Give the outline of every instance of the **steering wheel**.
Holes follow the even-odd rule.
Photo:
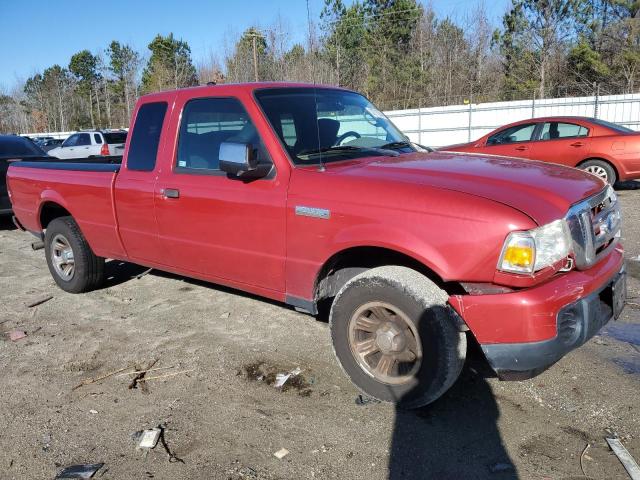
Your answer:
[[[348,131],[337,137],[335,145],[341,145],[344,140],[349,137],[352,136],[356,139],[361,137],[361,136],[358,132],[352,131]]]

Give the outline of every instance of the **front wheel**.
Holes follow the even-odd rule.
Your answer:
[[[604,161],[600,160],[588,160],[578,167],[587,172],[597,176],[601,178],[611,185],[615,184],[617,180],[617,176],[615,171],[613,167],[608,163]]]
[[[104,258],[95,255],[72,217],[67,216],[54,219],[47,226],[45,236],[45,253],[48,266],[51,274],[58,286],[67,292],[76,293],[86,292],[99,287],[104,278]]]
[[[380,400],[395,403],[404,408],[416,408],[433,402],[448,390],[459,376],[466,356],[466,335],[458,329],[447,301],[448,295],[423,275],[406,267],[386,266],[369,270],[348,281],[336,296],[330,313],[330,326],[335,354],[342,368],[356,386],[366,394]]]

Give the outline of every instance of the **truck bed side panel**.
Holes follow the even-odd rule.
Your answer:
[[[109,171],[86,171],[40,168],[26,168],[16,165],[10,167],[8,174],[9,186],[11,190],[14,212],[24,227],[33,232],[42,232],[40,217],[43,206],[49,202],[55,203],[70,211],[95,254],[103,257],[124,259],[126,256],[118,236],[116,219],[113,207],[113,183],[117,172]]]

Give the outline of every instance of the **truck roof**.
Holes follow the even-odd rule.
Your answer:
[[[231,90],[237,92],[241,91],[251,93],[256,90],[274,88],[327,88],[339,90],[350,91],[344,88],[333,85],[304,83],[300,82],[246,82],[244,83],[228,83],[213,85],[205,85],[162,91],[148,94],[141,97],[141,99],[165,99],[170,96],[180,92],[199,91],[209,91],[213,94]]]

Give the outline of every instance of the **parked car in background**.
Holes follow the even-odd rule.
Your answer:
[[[43,137],[38,137],[32,138],[32,141],[40,146],[42,146],[45,142],[49,140],[53,140],[54,138],[50,136],[45,136]]]
[[[84,158],[100,156],[122,156],[127,135],[127,132],[123,130],[91,130],[75,133],[70,136],[59,146],[50,150],[49,155],[60,159],[79,158]]]
[[[39,142],[39,146],[46,152],[47,152],[55,148],[60,146],[63,142],[63,140],[61,139],[55,139],[51,138],[53,139],[49,139]]]
[[[579,168],[605,179],[608,183],[613,184],[619,180],[627,180],[640,178],[640,133],[617,124],[593,118],[581,117],[544,117],[515,122],[499,128],[472,142],[438,148],[443,151],[491,154],[551,162]]]
[[[22,137],[15,135],[0,135],[0,215],[11,213],[12,209],[8,195],[6,180],[6,175],[10,161],[26,159],[33,160],[40,159],[48,156],[45,152],[29,138]]]
[[[463,366],[468,336],[478,342],[492,367],[505,380],[533,377],[588,340],[611,319],[618,318],[624,306],[626,290],[619,204],[614,190],[598,177],[564,166],[501,157],[432,152],[412,143],[366,98],[352,91],[302,84],[254,83],[199,87],[155,93],[140,98],[133,114],[133,125],[122,165],[106,165],[104,156],[84,162],[15,162],[7,172],[17,226],[34,233],[45,242],[45,255],[53,278],[64,291],[78,293],[98,288],[104,279],[105,258],[127,261],[226,285],[283,302],[312,313],[331,304],[329,327],[337,359],[354,383],[368,395],[414,408],[434,401],[454,383]]]

